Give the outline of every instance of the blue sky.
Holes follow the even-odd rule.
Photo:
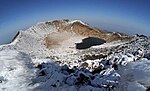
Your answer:
[[[102,28],[109,31],[116,31],[125,33],[130,34],[138,34],[136,33],[148,35],[150,36],[150,0],[0,0],[0,44],[6,43],[10,42],[13,37],[17,31],[22,30],[24,30],[36,23],[42,21],[48,20],[63,19],[79,19],[84,21],[95,27]]]

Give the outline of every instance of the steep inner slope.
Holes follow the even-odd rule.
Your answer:
[[[65,20],[61,21],[55,20],[57,21],[49,22],[44,23],[47,25],[52,25],[56,27],[58,31],[58,32],[62,32],[66,31],[70,33],[76,33],[74,34],[86,37],[95,37],[103,39],[108,42],[110,42],[120,40],[124,40],[129,38],[128,36],[124,36],[118,33],[109,33],[105,31],[99,29],[93,28],[86,24],[78,20],[73,21]],[[47,34],[48,37],[49,35],[52,36],[51,32],[48,36]]]

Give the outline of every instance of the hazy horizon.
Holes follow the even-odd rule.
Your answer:
[[[7,43],[9,43],[14,36],[15,36],[16,32],[20,30],[24,30],[37,23],[38,22],[49,20],[62,19],[78,19],[88,23],[89,24],[94,27],[101,28],[109,31],[120,32],[132,35],[135,34],[142,34],[150,36],[150,10],[149,12],[150,6],[150,1],[148,0],[0,0],[0,44]]]

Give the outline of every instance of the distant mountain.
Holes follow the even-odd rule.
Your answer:
[[[88,24],[83,22],[79,20],[68,20],[58,20],[42,22],[38,23],[26,30],[18,32],[10,44],[0,46],[0,90],[4,90],[8,91],[12,89],[16,91],[20,90],[25,91],[86,91],[84,90],[91,91],[131,91],[135,90],[145,91],[150,85],[150,78],[149,80],[150,73],[149,69],[150,51],[150,37],[142,35],[129,36],[122,33],[110,32],[105,31],[101,29],[94,28]]]

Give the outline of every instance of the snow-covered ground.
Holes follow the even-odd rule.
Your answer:
[[[123,69],[120,70],[122,70],[121,75],[121,91],[134,91],[132,90],[137,91],[146,91],[147,87],[150,87],[150,60],[144,60],[136,62],[131,62],[126,65]]]
[[[23,53],[20,53],[16,51],[6,50],[8,51],[1,51],[0,54],[0,91],[28,91],[33,87],[31,86],[30,88],[30,84],[32,83],[31,79],[34,78],[35,74],[33,73],[35,73],[32,66],[31,60],[29,56]]]

